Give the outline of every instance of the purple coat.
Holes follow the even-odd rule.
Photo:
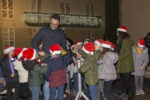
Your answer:
[[[145,47],[141,54],[138,54],[137,49],[136,51],[136,46],[133,46],[132,48],[133,52],[133,56],[134,64],[135,72],[132,73],[133,75],[138,76],[144,76],[145,69],[144,69],[143,70],[139,67],[144,66],[144,68],[146,67],[149,61],[148,49]]]

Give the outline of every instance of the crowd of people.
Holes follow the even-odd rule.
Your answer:
[[[75,97],[77,94],[79,89],[78,84],[78,73],[82,74],[81,75],[82,88],[85,94],[92,100],[100,100],[101,97],[104,100],[117,100],[115,93],[116,94],[128,98],[128,100],[133,100],[134,96],[134,90],[133,85],[132,76],[134,76],[135,83],[135,87],[136,95],[141,95],[145,94],[143,87],[143,78],[145,70],[149,62],[149,54],[148,56],[149,49],[146,47],[148,39],[141,39],[134,45],[128,33],[128,29],[124,26],[120,26],[120,27],[116,29],[118,38],[116,45],[108,40],[98,39],[94,41],[87,39],[84,41],[79,41],[73,44],[66,40],[64,32],[60,29],[58,27],[60,19],[58,15],[53,15],[50,20],[50,27],[46,27],[41,29],[36,36],[32,39],[32,48],[20,48],[16,47],[8,46],[4,49],[4,56],[1,61],[0,70],[0,88],[1,90],[5,88],[7,89],[7,94],[6,96],[7,100],[11,100],[12,93],[12,89],[15,88],[15,100],[19,100],[21,98],[27,98],[32,97],[32,100],[40,100],[41,91],[44,98],[44,100],[62,100],[67,95],[73,94]],[[121,80],[123,89],[120,94],[119,91],[120,80]],[[80,63],[80,67],[79,68],[78,63]],[[0,100],[1,100],[2,96],[0,96]]]

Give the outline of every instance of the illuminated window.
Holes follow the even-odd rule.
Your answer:
[[[3,47],[8,46],[15,46],[15,28],[2,28],[3,40]]]
[[[5,19],[13,19],[14,17],[14,11],[13,0],[2,0],[2,18]]]

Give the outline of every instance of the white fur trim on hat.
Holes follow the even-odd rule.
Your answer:
[[[29,60],[34,60],[36,58],[36,54],[37,52],[34,48],[34,52],[32,58]]]
[[[101,46],[101,43],[96,40],[97,41],[93,42],[99,46]]]
[[[138,45],[139,47],[144,48],[145,46],[140,44],[139,42]]]
[[[15,47],[10,47],[6,49],[5,48],[3,52],[5,53],[3,54],[6,54],[15,49]]]
[[[52,52],[50,49],[50,51],[53,55],[60,54],[61,54],[61,51],[56,51]]]
[[[19,60],[23,55],[23,51],[27,50],[27,48],[23,48],[23,50],[21,51],[17,57]]]
[[[100,46],[111,49],[111,45],[107,44],[103,44]]]
[[[85,53],[93,55],[94,53],[95,52],[90,52],[85,49],[83,45],[82,49]]]
[[[127,32],[127,30],[120,28],[119,28],[116,30],[123,32]]]
[[[82,45],[84,43],[80,42],[78,43],[76,44],[78,45]]]

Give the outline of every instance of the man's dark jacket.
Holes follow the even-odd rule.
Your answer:
[[[32,47],[36,49],[37,51],[41,51],[40,50],[38,46],[39,41],[41,40],[43,45],[43,51],[46,51],[44,52],[49,53],[49,47],[56,43],[57,43],[61,46],[66,50],[66,44],[67,46],[66,41],[65,34],[61,29],[57,28],[56,30],[52,30],[48,25],[47,27],[45,27],[41,29],[40,30],[35,36],[32,40]]]

